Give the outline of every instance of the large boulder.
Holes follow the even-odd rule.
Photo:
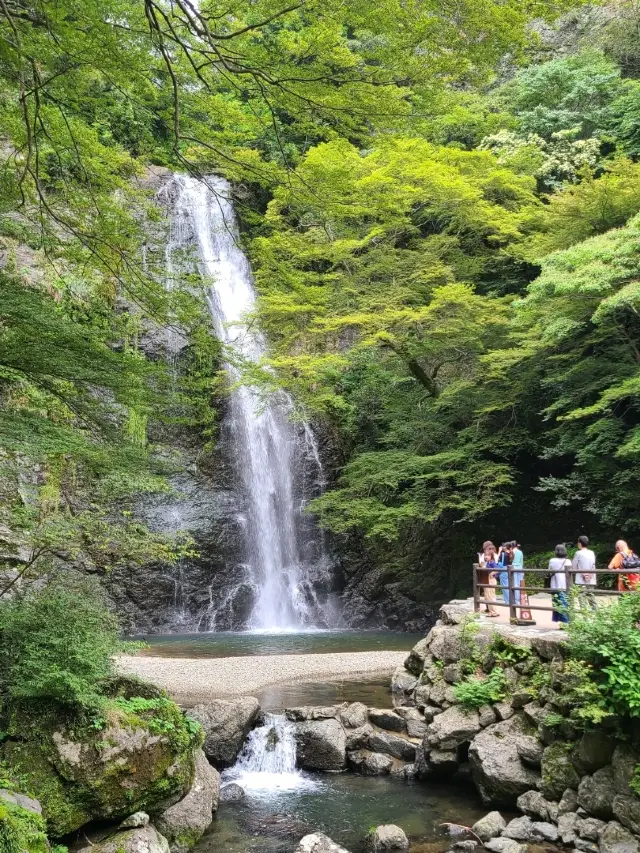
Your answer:
[[[220,788],[220,775],[209,763],[203,751],[199,748],[195,755],[195,771],[194,780],[190,790],[184,798],[157,816],[154,821],[158,829],[169,841],[171,853],[185,853],[193,847],[213,820],[213,814],[218,808]]]
[[[350,853],[347,850],[334,842],[327,836],[321,833],[313,833],[302,838],[297,847],[295,853]]]
[[[373,726],[368,723],[359,728],[346,730],[346,748],[348,751],[353,750],[357,750],[366,748],[368,744],[369,738],[374,732]]]
[[[573,762],[580,774],[591,774],[611,763],[615,745],[614,740],[604,732],[599,730],[585,732],[578,743],[573,755]]]
[[[612,761],[615,789],[618,794],[624,795],[628,795],[630,790],[629,786],[635,774],[635,768],[640,762],[640,755],[631,749],[628,745],[619,744],[615,749],[613,754]]]
[[[424,714],[420,712],[417,708],[399,708],[398,713],[402,716],[406,723],[407,733],[409,737],[422,739],[426,733],[427,725],[427,721]]]
[[[188,716],[201,724],[205,734],[204,751],[208,759],[219,769],[231,766],[235,761],[250,730],[256,722],[260,709],[258,699],[249,696],[231,700],[215,700],[208,703],[199,705],[188,711]]]
[[[516,715],[508,720],[493,724],[478,733],[472,742],[469,751],[469,757],[474,782],[485,804],[511,806],[515,805],[517,798],[528,790],[535,789],[540,778],[536,771],[522,763],[517,748],[517,741],[524,733],[524,723],[520,715]]]
[[[79,853],[170,853],[169,842],[151,825],[119,832],[100,842],[95,843],[80,850]]]
[[[427,638],[429,645],[429,649],[432,656],[445,664],[456,663],[463,657],[463,651],[461,635],[463,630],[458,626],[443,626],[445,625],[432,628]]]
[[[463,743],[471,740],[481,729],[479,718],[477,710],[467,711],[458,706],[454,706],[437,715],[427,728],[424,738],[424,744],[425,752],[431,749],[449,750],[454,749]]]
[[[409,848],[409,842],[405,833],[399,826],[393,825],[381,825],[376,828],[371,839],[371,846],[373,853],[405,853]]]
[[[295,733],[297,762],[300,767],[307,770],[336,771],[344,769],[346,765],[346,734],[342,724],[335,719],[322,720],[297,723]]]
[[[615,795],[613,770],[610,766],[597,771],[591,776],[583,777],[578,788],[578,801],[580,806],[593,816],[606,820],[613,816],[613,802]]]
[[[412,675],[419,677],[423,671],[427,657],[429,653],[429,643],[428,638],[424,638],[414,646],[404,663],[404,668]]]
[[[401,666],[393,674],[391,683],[392,699],[392,703],[394,707],[401,706],[411,706],[415,704],[413,693],[418,684],[418,678]]]
[[[96,819],[122,819],[137,811],[153,813],[164,810],[182,798],[191,787],[194,774],[194,750],[200,746],[202,731],[183,716],[177,705],[165,698],[149,700],[135,698],[130,700],[118,700],[106,708],[102,727],[49,728],[44,724],[37,729],[25,728],[24,740],[8,740],[0,750],[0,760],[5,762],[10,777],[23,779],[26,787],[40,800],[50,835],[57,837],[67,834]]]

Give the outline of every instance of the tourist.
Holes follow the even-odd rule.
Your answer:
[[[505,542],[500,547],[498,554],[498,565],[501,569],[499,576],[499,582],[502,589],[503,598],[506,604],[510,604],[509,579],[508,567],[512,565],[513,558],[511,542]]]
[[[519,589],[514,592],[515,603],[519,605],[521,601],[519,587],[522,586],[524,579],[524,555],[519,543],[514,540],[511,544],[513,559],[512,563],[513,571],[513,585]]]
[[[610,562],[608,568],[611,570],[616,570],[629,569],[629,572],[619,574],[617,587],[619,591],[623,592],[637,589],[640,583],[640,559],[629,547],[626,541],[622,540],[618,540],[615,545],[616,553]]]
[[[574,579],[576,584],[580,587],[588,604],[592,609],[596,609],[596,603],[595,596],[592,590],[596,587],[597,577],[595,573],[596,565],[596,560],[595,553],[588,546],[590,541],[586,535],[580,535],[577,541],[577,548],[572,561],[572,567],[575,574]]]
[[[484,571],[478,571],[478,582],[482,584],[490,584],[492,587],[484,587],[483,592],[485,603],[485,611],[489,617],[497,617],[499,614],[497,608],[491,602],[496,601],[496,592],[495,587],[497,583],[496,577],[496,573],[488,570],[498,567],[497,558],[497,554],[495,546],[490,540],[483,543],[483,552],[478,554],[478,559],[479,565]]]
[[[555,556],[549,560],[548,568],[551,573],[550,587],[552,591],[553,612],[552,617],[553,622],[568,623],[569,619],[568,614],[568,601],[566,592],[567,588],[567,578],[566,569],[571,567],[571,562],[567,557],[567,550],[564,544],[558,544],[555,549]]]

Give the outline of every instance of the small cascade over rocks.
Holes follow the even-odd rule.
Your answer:
[[[262,724],[251,731],[235,765],[222,774],[222,783],[235,782],[247,792],[254,793],[317,787],[317,783],[296,768],[296,758],[295,724],[287,720],[284,715],[272,714],[265,714]]]

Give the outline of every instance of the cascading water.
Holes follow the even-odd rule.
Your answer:
[[[266,713],[262,725],[252,730],[234,766],[223,773],[222,783],[234,781],[250,792],[268,792],[274,790],[293,790],[305,787],[315,787],[317,782],[296,769],[295,725],[280,715]]]
[[[305,465],[314,467],[316,485],[323,486],[322,470],[312,431],[306,424],[297,430],[286,417],[292,403],[284,394],[264,402],[249,388],[238,383],[240,372],[231,362],[227,368],[233,387],[230,397],[230,428],[235,466],[242,483],[247,507],[243,526],[245,534],[247,579],[254,592],[249,628],[273,630],[294,629],[327,625],[330,600],[326,594],[330,569],[317,530],[309,536],[310,520],[302,515],[306,499],[297,485],[305,478],[299,474]],[[260,361],[265,352],[265,342],[260,333],[246,325],[246,318],[255,306],[255,293],[248,261],[238,245],[236,224],[227,181],[212,177],[204,181],[178,174],[172,181],[172,231],[167,265],[173,272],[173,253],[191,245],[197,248],[201,273],[211,282],[208,299],[216,334],[236,357],[237,361]],[[215,609],[206,627],[216,629]],[[324,587],[324,601],[319,601],[317,589]]]

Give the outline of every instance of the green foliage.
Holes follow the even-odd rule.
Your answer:
[[[637,627],[640,622],[640,601],[636,595],[622,596],[615,604],[602,606],[595,611],[581,611],[574,616],[568,627],[568,645],[571,655],[589,668],[587,673],[591,682],[596,686],[601,709],[605,712],[631,718],[640,717],[640,632]]]
[[[514,644],[498,633],[494,633],[491,642],[488,647],[487,651],[497,664],[509,666],[529,660],[532,656],[532,650],[525,646]]]
[[[112,673],[112,656],[119,648],[119,643],[116,618],[107,608],[96,581],[71,574],[54,582],[41,590],[29,592],[25,597],[17,597],[0,604],[0,693],[3,703],[53,703],[73,709],[94,709],[101,703],[99,682]]]
[[[46,838],[44,821],[41,816],[31,812],[19,806],[0,799],[0,853],[43,853],[49,853],[50,848]]]
[[[484,705],[502,701],[506,694],[506,678],[502,668],[496,667],[486,676],[470,676],[453,687],[456,698],[465,709],[476,709]]]
[[[105,713],[114,708],[125,716],[127,724],[134,728],[142,726],[154,734],[159,734],[165,737],[176,751],[184,752],[197,743],[201,744],[204,736],[200,724],[184,715],[176,704],[166,697],[161,697],[150,699],[139,697],[133,697],[129,699],[117,698],[110,701],[105,705]]]

